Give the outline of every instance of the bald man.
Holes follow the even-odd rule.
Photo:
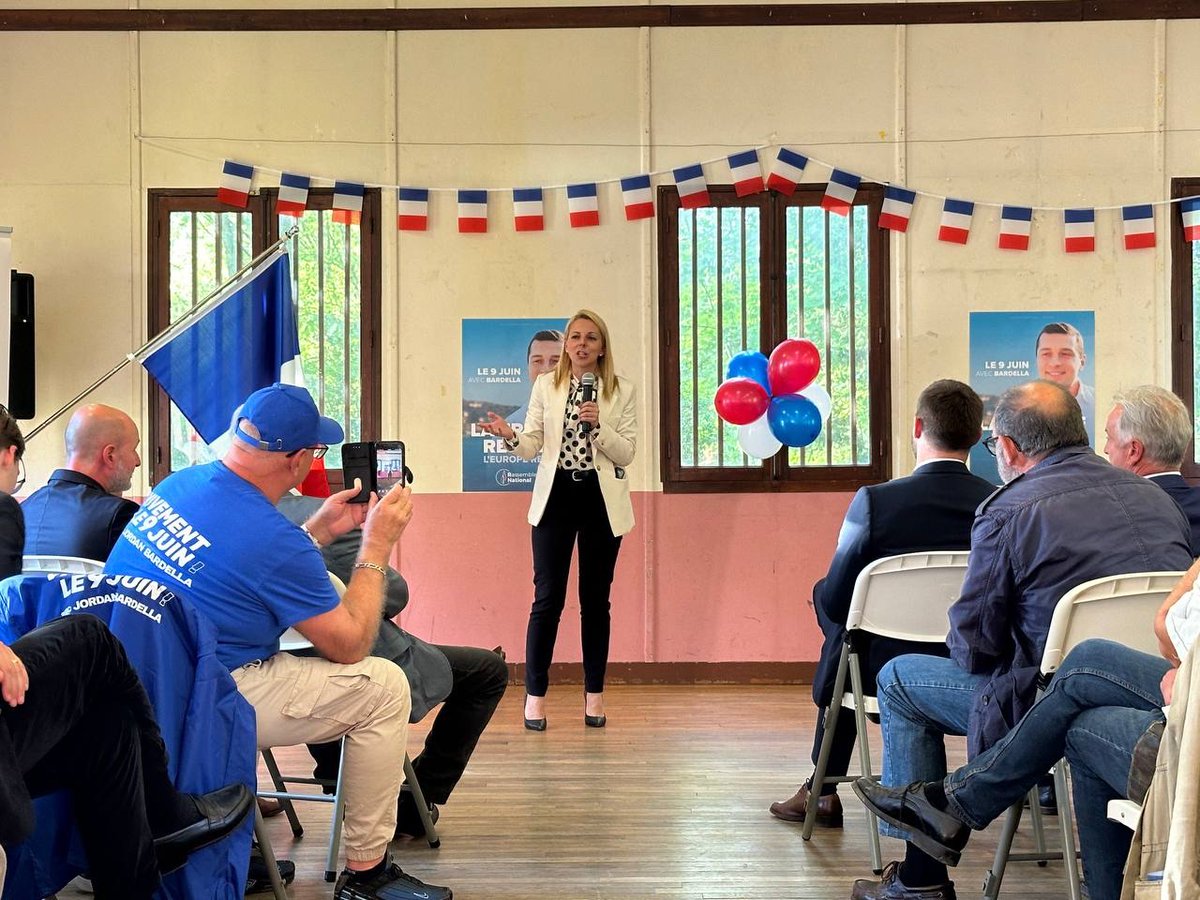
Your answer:
[[[124,528],[139,507],[121,495],[131,487],[133,474],[140,464],[138,427],[127,414],[110,406],[93,404],[79,408],[71,418],[65,433],[66,466],[54,472],[46,486],[33,493],[22,505],[26,523],[25,555],[72,556],[104,561]]]

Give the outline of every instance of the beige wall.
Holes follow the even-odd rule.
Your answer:
[[[375,182],[496,188],[608,178],[696,161],[755,144],[784,143],[877,180],[962,198],[1050,206],[1146,201],[1167,196],[1170,176],[1198,174],[1198,140],[1193,104],[1200,22],[1102,24],[308,34],[0,34],[5,76],[0,104],[0,223],[14,225],[14,264],[38,277],[39,413],[49,412],[117,362],[145,333],[145,188],[211,185],[225,155],[267,166]],[[464,317],[565,315],[578,306],[593,306],[608,317],[620,367],[640,385],[643,440],[633,487],[658,489],[656,307],[653,224],[625,224],[614,185],[602,189],[603,226],[574,232],[566,227],[563,193],[546,195],[550,230],[537,236],[513,233],[509,199],[495,194],[490,235],[457,236],[452,195],[437,195],[429,234],[384,234],[384,423],[386,433],[403,435],[422,471],[422,491],[458,490],[459,320]],[[908,238],[893,238],[894,419],[899,440],[918,389],[936,376],[967,376],[966,313],[977,309],[1094,308],[1097,313],[1097,391],[1101,407],[1119,386],[1169,377],[1166,218],[1159,210],[1159,250],[1132,254],[1119,249],[1119,221],[1111,212],[1098,215],[1098,253],[1065,256],[1057,213],[1037,214],[1033,249],[1023,254],[995,250],[996,209],[979,209],[967,248],[935,241],[939,204],[920,200]],[[134,370],[111,382],[98,397],[143,415],[146,378]],[[60,425],[36,440],[29,453],[31,489],[60,461]],[[394,200],[387,192],[383,220],[394,221]],[[827,170],[813,163],[808,179],[823,180]],[[723,180],[724,166],[711,166],[710,179]],[[45,6],[0,0],[0,6]]]

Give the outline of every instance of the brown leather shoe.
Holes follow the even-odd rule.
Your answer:
[[[784,821],[804,823],[810,788],[806,784],[801,786],[795,795],[786,801],[772,803],[769,808],[772,815]],[[835,794],[818,797],[816,823],[818,827],[843,828],[843,811],[840,798]]]

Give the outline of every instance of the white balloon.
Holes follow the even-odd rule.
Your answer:
[[[808,399],[818,408],[822,421],[827,422],[831,413],[832,400],[826,389],[819,382],[815,381],[798,394]]]
[[[749,424],[739,427],[738,434],[738,442],[740,447],[748,456],[758,459],[766,459],[774,455],[782,447],[782,443],[774,436],[769,427],[768,417],[765,412],[760,418]]]

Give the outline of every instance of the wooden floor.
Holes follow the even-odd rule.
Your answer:
[[[549,729],[542,734],[523,730],[521,716],[522,689],[511,687],[439,822],[443,846],[433,851],[424,842],[393,845],[399,865],[419,878],[452,887],[456,900],[589,900],[595,898],[687,898],[691,900],[845,900],[855,878],[871,876],[864,815],[849,789],[843,789],[847,824],[843,831],[818,829],[810,843],[802,842],[799,827],[773,819],[766,810],[772,800],[787,798],[808,773],[814,714],[806,686],[634,686],[609,688],[607,729],[584,728],[580,687],[552,688],[548,705]],[[289,895],[300,900],[330,897],[331,887],[322,880],[330,810],[326,805],[300,804],[306,835],[294,843],[283,816],[267,821],[276,853],[296,861],[298,873]],[[1014,863],[1005,881],[1004,897],[1049,900],[1067,895],[1061,862],[1041,868],[1029,863]],[[995,827],[974,837],[958,869],[952,871],[960,897],[977,897],[995,845]],[[312,766],[303,749],[276,753],[285,772]],[[902,852],[899,842],[884,840],[884,861]],[[952,766],[962,761],[962,739],[951,739]],[[409,741],[415,755],[423,739],[424,727],[416,726]],[[1027,829],[1022,829],[1014,850],[1031,850]],[[878,760],[878,729],[872,729],[873,755]]]

